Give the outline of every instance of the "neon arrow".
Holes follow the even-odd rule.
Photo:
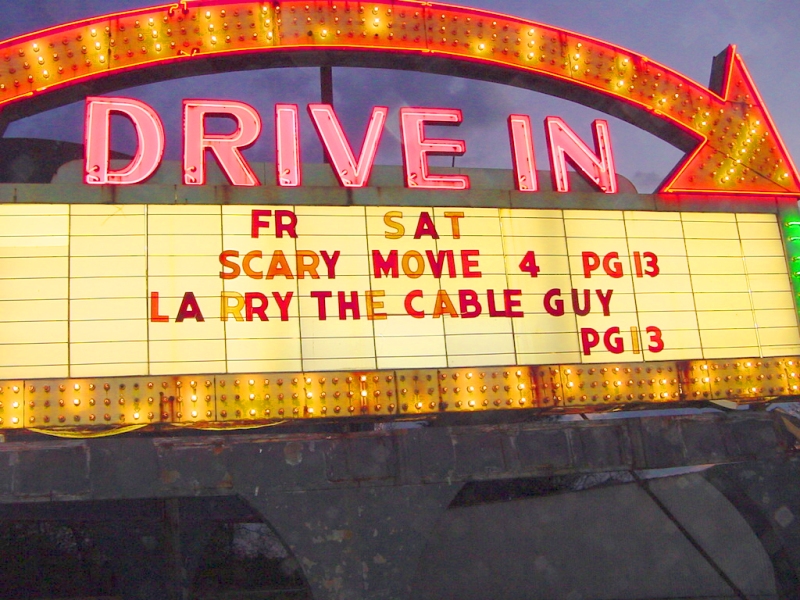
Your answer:
[[[661,186],[661,192],[713,192],[723,190],[728,192],[757,194],[764,193],[777,195],[798,193],[798,175],[790,156],[742,59],[737,53],[734,46],[729,46],[726,51],[715,59],[712,80],[720,79],[720,88],[710,91],[708,108],[696,111],[691,125],[701,138],[701,142],[694,151],[688,154]]]
[[[660,193],[740,194],[778,196],[800,196],[800,177],[742,60],[733,47],[715,59],[710,89],[644,56],[609,43],[550,26],[479,9],[409,0],[381,0],[367,4],[324,0],[272,2],[238,2],[207,0],[182,0],[176,3],[107,15],[57,26],[0,42],[0,106],[7,121],[82,98],[88,89],[95,94],[144,82],[142,69],[148,69],[147,81],[213,72],[219,59],[229,60],[233,69],[298,64],[333,64],[411,69],[494,81],[544,92],[580,102],[633,123],[688,152],[661,187]]]

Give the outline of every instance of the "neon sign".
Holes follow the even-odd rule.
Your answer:
[[[482,207],[414,206],[409,192],[394,206],[304,204],[251,204],[243,190],[231,190],[226,204],[177,204],[153,186],[151,204],[77,203],[65,196],[0,204],[6,280],[0,306],[6,325],[0,333],[0,427],[34,427],[72,424],[236,423],[275,419],[537,408],[574,411],[629,403],[795,396],[800,385],[796,364],[800,343],[796,312],[798,215],[783,208],[800,194],[800,178],[741,58],[731,46],[715,60],[709,88],[619,46],[538,23],[483,10],[409,0],[356,4],[325,1],[248,2],[196,0],[140,9],[71,23],[0,42],[0,117],[8,121],[89,95],[85,107],[86,154],[82,178],[90,186],[143,184],[162,164],[165,128],[156,110],[137,99],[98,95],[135,83],[144,69],[152,80],[218,70],[220,63],[246,60],[249,67],[312,64],[405,68],[510,83],[590,105],[655,133],[687,153],[659,190],[660,194],[786,198],[741,212],[665,211],[658,198],[624,199],[625,209],[581,210],[580,205],[521,208],[509,200]],[[185,99],[183,105],[181,181],[188,186],[203,186],[212,159],[234,187],[302,186],[299,105],[279,103],[268,116],[236,100]],[[467,152],[459,135],[433,136],[433,125],[459,125],[464,117],[458,108],[403,107],[399,112],[403,182],[409,189],[468,190],[468,173],[436,173],[428,158]],[[580,133],[553,115],[543,122],[554,191],[569,192],[568,163],[598,191],[611,195],[619,189],[608,122],[599,119]],[[341,188],[364,188],[368,183],[390,111],[378,105],[365,114],[363,138],[349,140],[332,106],[318,102],[305,107]],[[515,190],[532,193],[540,189],[530,116],[512,113],[506,120]],[[134,127],[137,151],[123,167],[109,162],[112,115],[123,115]],[[250,166],[242,151],[259,140],[266,121],[274,124],[275,181]],[[231,132],[216,133],[207,122],[218,115],[234,122]]]
[[[597,107],[660,136],[688,153],[661,186],[658,193],[800,195],[800,178],[743,61],[732,46],[715,60],[712,78],[715,84],[708,88],[642,55],[606,42],[547,25],[479,9],[408,0],[371,2],[369,6],[325,1],[247,2],[205,1],[183,2],[96,17],[35,32],[0,43],[5,68],[0,72],[0,106],[6,119],[12,119],[76,99],[73,86],[104,78],[104,89],[125,87],[129,73],[149,68],[153,79],[184,76],[179,65],[193,61],[196,74],[206,61],[247,55],[250,65],[281,65],[287,56],[308,53],[312,63],[324,49],[327,61],[358,66],[406,67],[500,81],[514,73],[514,85],[535,89],[546,79],[549,93]],[[284,148],[278,134],[278,161],[284,168],[278,179],[296,185],[294,148]],[[295,129],[291,110],[282,109],[278,121],[281,135]],[[516,121],[515,140],[521,136],[520,121]],[[527,165],[519,172],[531,176]]]
[[[89,97],[86,101],[85,154],[85,183],[92,185],[124,185],[140,183],[157,170],[164,152],[164,127],[155,110],[140,101],[128,98]],[[261,184],[240,151],[255,143],[261,130],[261,117],[254,108],[240,101],[183,100],[183,184],[202,185],[206,180],[206,149],[212,153],[232,186],[255,186]],[[431,174],[427,160],[430,155],[464,155],[467,146],[463,140],[428,138],[425,129],[426,124],[458,125],[463,119],[458,109],[404,107],[399,111],[405,186],[418,189],[463,190],[471,186],[467,175]],[[608,123],[597,119],[593,124],[595,150],[590,149],[561,118],[548,117],[545,121],[554,187],[559,192],[569,192],[567,160],[574,164],[585,178],[603,193],[614,193],[618,190]],[[308,110],[339,183],[344,187],[361,188],[367,185],[389,108],[381,106],[373,108],[358,160],[331,105],[310,103]],[[295,187],[302,181],[299,144],[298,106],[279,104],[275,108],[277,160],[276,186]],[[522,115],[510,115],[509,125],[516,190],[530,192],[538,190],[529,117]],[[138,142],[136,154],[128,165],[115,171],[110,169],[111,114],[125,115],[133,125]],[[237,125],[231,134],[210,134],[205,131],[205,117],[210,115],[230,117]]]

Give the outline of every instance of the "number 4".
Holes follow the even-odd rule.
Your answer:
[[[527,251],[519,265],[520,271],[529,273],[531,277],[537,277],[540,269],[536,264],[536,259],[534,251]]]

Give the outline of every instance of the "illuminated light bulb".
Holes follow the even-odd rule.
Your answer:
[[[37,43],[33,43],[32,47],[35,53],[39,51],[39,47]],[[24,51],[20,50],[20,55],[24,55],[21,53]]]
[[[191,394],[191,399],[193,402],[197,400],[197,397],[194,393],[192,396]]]
[[[525,385],[524,384],[520,384],[517,386],[519,390],[523,390],[525,389]]]
[[[362,389],[361,394],[362,397],[366,397],[367,395],[367,391]]]
[[[15,402],[12,403],[12,408],[16,408],[15,409],[19,407],[19,403],[15,401]]]
[[[363,375],[360,377],[360,381],[365,382],[366,382],[367,378],[365,375]]]
[[[45,78],[49,78],[49,72],[46,70],[44,70],[43,73],[43,77]]]
[[[19,421],[20,420],[16,417],[13,417],[12,419],[12,423],[17,424]]]
[[[212,44],[216,44],[217,40],[216,36],[212,35],[210,39],[210,40]]]
[[[313,398],[313,394],[311,392],[307,392],[306,396],[308,400]]]
[[[79,406],[80,404],[80,399],[76,398],[73,400],[73,404],[76,406]]]
[[[40,65],[44,64],[44,58],[40,56],[37,60],[37,61]]]
[[[253,399],[254,401],[256,397],[254,393],[253,395],[252,392],[249,396],[249,398],[252,402]]]
[[[133,415],[134,419],[139,419],[140,417],[140,413],[136,412]]]
[[[211,17],[211,13],[210,11],[206,11],[205,16],[207,19]]]
[[[192,411],[191,414],[192,417],[195,418],[196,418],[198,414],[197,411]]]

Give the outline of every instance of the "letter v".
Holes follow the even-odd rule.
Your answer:
[[[388,112],[388,107],[378,106],[374,107],[367,129],[360,156],[357,162],[350,144],[331,105],[327,104],[308,104],[308,111],[329,158],[334,172],[343,187],[363,187],[367,185]]]

